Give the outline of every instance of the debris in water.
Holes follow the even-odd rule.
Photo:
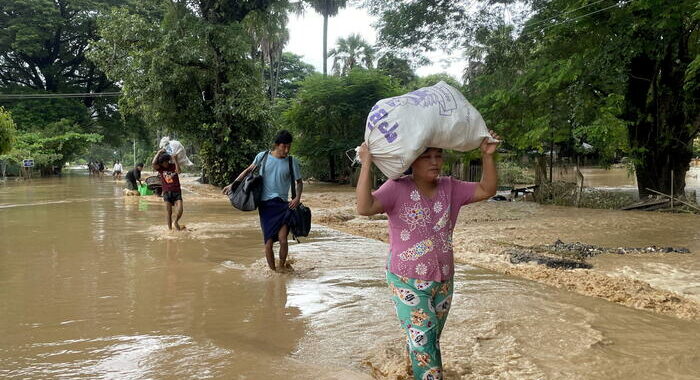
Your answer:
[[[602,254],[667,253],[677,253],[686,254],[690,253],[689,248],[679,247],[663,247],[651,246],[640,248],[619,247],[615,248],[608,248],[591,245],[578,242],[570,243],[566,243],[558,240],[551,245],[542,245],[529,247],[519,246],[505,250],[503,253],[510,257],[510,262],[514,264],[533,262],[553,268],[572,269],[584,268],[587,269],[593,268],[591,264],[585,262],[586,259]]]
[[[585,262],[563,258],[546,256],[546,255],[539,254],[531,250],[514,249],[510,249],[503,252],[510,256],[510,262],[515,264],[532,262],[552,268],[573,269],[580,269],[578,268],[588,269],[593,268],[591,264]]]

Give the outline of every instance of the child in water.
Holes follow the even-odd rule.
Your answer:
[[[168,227],[171,231],[175,226],[175,230],[184,230],[185,226],[179,225],[179,221],[183,213],[183,203],[179,178],[180,169],[178,161],[172,159],[172,156],[165,152],[165,149],[160,149],[153,158],[152,165],[153,169],[158,172],[162,185],[162,196],[164,200],[166,208],[166,219]],[[173,206],[175,209],[175,219],[173,222]]]

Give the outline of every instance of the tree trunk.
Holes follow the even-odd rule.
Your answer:
[[[336,179],[336,169],[335,156],[332,152],[330,153],[329,154],[329,161],[330,177],[330,181],[335,183]]]
[[[324,77],[327,76],[327,44],[328,20],[328,16],[327,12],[324,12],[324,16],[323,37],[323,73]]]
[[[694,116],[687,113],[685,108],[694,101],[686,98],[687,94],[683,89],[685,73],[690,60],[687,49],[687,41],[682,40],[667,43],[664,56],[656,61],[645,55],[638,56],[630,61],[628,85],[625,102],[625,118],[630,121],[628,132],[631,148],[636,160],[636,174],[640,198],[652,194],[646,189],[652,189],[670,195],[672,186],[675,193],[683,195],[685,187],[685,176],[689,168],[692,157],[692,142],[697,133],[697,127],[694,123]],[[671,183],[671,171],[673,171],[673,187]]]
[[[670,195],[672,190],[678,196],[683,196],[685,189],[685,174],[689,170],[690,158],[686,159],[679,157],[677,152],[670,151],[647,155],[648,161],[666,161],[664,164],[655,166],[649,165],[641,165],[635,168],[640,198],[654,194],[646,189],[655,190]],[[673,170],[673,185],[671,181],[671,173]]]
[[[547,181],[547,168],[546,157],[543,155],[538,155],[536,160],[535,173],[535,184],[539,186],[540,185]]]

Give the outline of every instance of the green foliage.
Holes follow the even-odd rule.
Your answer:
[[[432,86],[442,81],[459,90],[462,86],[455,78],[450,75],[446,73],[439,73],[435,74],[432,74],[424,77],[420,77],[408,85],[413,89],[416,89],[424,87]]]
[[[694,157],[699,158],[700,158],[700,137],[696,137],[693,143],[693,147]]]
[[[531,184],[535,183],[534,175],[528,168],[511,161],[499,161],[497,162],[499,186],[507,186]]]
[[[290,3],[286,1],[273,2],[267,10],[258,9],[250,13],[243,21],[252,41],[252,47],[251,56],[260,60],[267,91],[270,99],[276,98],[280,82],[280,78],[283,61],[283,49],[289,39],[289,32],[287,28],[288,14],[292,12],[299,13],[303,11],[302,3]]]
[[[524,9],[513,1],[481,1],[481,10],[475,13],[473,1],[410,2],[397,0],[367,0],[367,4],[374,14],[380,14],[379,44],[399,50],[412,50],[418,55],[435,47],[448,48],[462,47],[468,62],[464,77],[467,97],[481,112],[489,126],[505,138],[507,148],[521,151],[548,150],[553,143],[566,155],[574,155],[584,142],[594,146],[596,154],[606,163],[625,152],[634,159],[640,192],[644,193],[647,187],[667,192],[670,187],[670,171],[685,172],[691,155],[691,142],[700,130],[700,31],[700,9],[696,0],[643,0],[611,2],[595,2],[580,0],[527,1]],[[683,176],[676,176],[675,189],[684,187]],[[416,30],[430,30],[432,33],[415,33]],[[509,14],[508,23],[502,17]]]
[[[295,141],[293,145],[294,154],[302,158],[310,175],[320,179],[330,179],[333,163],[338,163],[341,176],[350,176],[350,162],[345,156],[345,151],[356,147],[363,140],[366,117],[372,106],[380,99],[397,95],[403,91],[389,78],[376,70],[353,69],[345,77],[324,77],[320,75],[312,75],[302,82],[302,86],[292,106],[284,115],[289,126],[295,133]]]
[[[128,4],[128,0],[74,0],[36,1],[23,0],[19,1],[4,1],[0,9],[0,61],[3,65],[0,71],[0,88],[45,90],[51,92],[83,92],[92,91],[99,92],[113,86],[92,63],[85,60],[85,54],[90,40],[96,38],[95,17],[110,7],[122,4]],[[86,101],[91,105],[91,100]]]
[[[347,4],[347,0],[303,0],[307,3],[317,12],[324,16],[323,37],[323,76],[327,75],[327,67],[328,53],[327,49],[328,31],[328,18],[337,15],[340,9],[344,8]]]
[[[227,184],[249,163],[251,158],[262,146],[271,129],[269,103],[265,96],[259,68],[249,54],[252,50],[251,40],[243,22],[246,16],[259,11],[265,11],[276,1],[236,2],[223,1],[174,3],[148,0],[137,13],[126,9],[114,9],[108,16],[98,20],[100,39],[95,42],[90,57],[111,79],[122,83],[122,96],[119,107],[125,112],[142,117],[147,124],[165,133],[175,133],[183,140],[198,146],[198,154],[208,180],[217,185]]]
[[[90,41],[97,38],[96,19],[111,7],[130,4],[131,0],[77,0],[31,1],[3,1],[0,12],[0,92],[14,94],[78,93],[92,92],[119,91],[116,87],[94,63],[86,59],[86,53],[90,48]],[[103,143],[118,146],[126,136],[133,136],[142,132],[142,123],[132,120],[124,123],[116,107],[114,98],[48,98],[38,99],[3,100],[3,104],[12,114],[20,134],[35,133],[38,139],[61,135],[65,132],[101,134]],[[64,160],[73,155],[59,152],[54,155]],[[48,164],[62,166],[62,161],[43,160]],[[66,145],[77,139],[67,137]],[[34,138],[32,146],[42,145]],[[91,139],[84,139],[88,145]]]
[[[102,142],[97,144],[93,144],[83,156],[86,161],[102,161],[110,165],[116,160],[121,161],[125,168],[130,167],[134,164],[134,142],[133,141],[125,141],[122,145],[116,146]],[[148,165],[156,152],[154,140],[136,140],[136,163],[141,162]],[[191,160],[195,160],[194,155],[187,154]]]
[[[301,56],[288,52],[282,53],[279,69],[279,87],[277,93],[277,97],[281,98],[290,99],[295,96],[303,80],[315,72],[314,66],[303,61]]]
[[[473,1],[413,1],[391,0],[366,0],[365,2],[371,14],[380,16],[377,24],[380,44],[387,47],[410,50],[412,55],[421,55],[438,47],[448,50],[459,48],[464,36],[472,29],[473,20],[468,17],[474,6]]]
[[[579,203],[579,207],[601,209],[617,209],[631,204],[635,201],[634,195],[626,192],[600,190],[592,188],[584,188],[580,195]],[[541,203],[563,206],[575,206],[577,196],[579,189],[575,183],[558,181],[542,183],[536,193]]]
[[[82,126],[87,126],[91,124],[88,112],[84,104],[79,99],[58,99],[33,99],[19,100],[12,103],[7,107],[11,109],[15,121],[19,130],[26,131],[38,131],[50,124],[58,122],[64,118]]]
[[[13,149],[1,158],[17,164],[24,159],[34,159],[35,165],[40,168],[56,166],[61,166],[65,162],[75,160],[87,151],[90,144],[102,141],[102,135],[76,132],[80,127],[65,119],[49,125],[46,132],[22,132],[18,133]]]
[[[334,49],[328,52],[328,56],[333,58],[333,71],[335,75],[346,75],[351,70],[356,67],[363,67],[368,69],[372,69],[376,51],[358,34],[352,34],[346,38],[339,38]]]
[[[0,155],[10,152],[11,149],[15,140],[16,128],[12,118],[11,114],[2,107],[0,107]]]
[[[305,0],[315,11],[322,15],[331,17],[337,15],[340,9],[344,8],[348,1],[346,0]]]
[[[402,86],[406,87],[412,82],[417,79],[417,77],[412,68],[410,62],[406,59],[401,58],[390,52],[383,55],[377,62],[377,68],[385,74],[398,81]]]

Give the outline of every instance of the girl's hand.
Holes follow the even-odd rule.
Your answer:
[[[361,164],[364,165],[370,164],[372,160],[372,157],[370,153],[366,142],[363,142],[360,147],[358,154],[360,158]]]
[[[482,155],[492,155],[496,152],[497,148],[500,143],[500,138],[500,136],[496,134],[493,130],[490,130],[489,132],[492,138],[498,140],[499,140],[498,142],[489,142],[489,138],[484,138],[480,146],[480,149],[482,153]]]

